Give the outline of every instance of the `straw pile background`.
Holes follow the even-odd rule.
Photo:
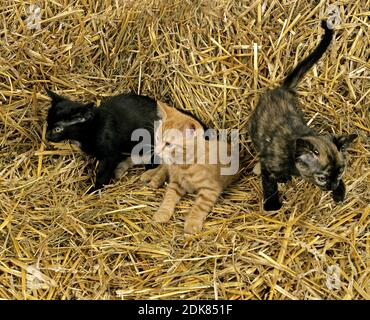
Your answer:
[[[210,1],[165,0],[126,1],[58,0],[32,1],[2,0],[0,10],[0,278],[0,298],[13,299],[325,299],[369,299],[370,260],[369,217],[370,188],[369,157],[369,0],[334,1],[341,11],[342,24],[337,28],[335,39],[326,54],[300,85],[300,94],[308,121],[320,132],[346,133],[355,132],[360,136],[349,150],[349,163],[345,177],[348,193],[344,204],[335,206],[330,195],[298,179],[280,187],[285,203],[279,212],[262,212],[260,179],[250,172],[256,162],[246,132],[245,124],[262,91],[277,85],[292,66],[316,46],[322,34],[319,20],[324,17],[328,1],[299,0],[243,1],[220,0]],[[119,181],[104,189],[100,194],[85,195],[92,182],[94,161],[68,144],[52,144],[45,141],[45,120],[49,104],[44,89],[45,85],[73,99],[98,102],[112,94],[132,91],[165,101],[176,107],[188,110],[213,128],[239,128],[242,136],[241,144],[247,160],[246,173],[239,182],[225,193],[207,219],[203,233],[186,237],[183,232],[184,215],[192,205],[195,196],[189,195],[181,202],[175,215],[167,225],[152,223],[152,216],[162,200],[164,189],[152,190],[138,181],[143,168],[133,168]],[[26,23],[30,3],[41,6],[42,21],[40,30],[29,30]]]

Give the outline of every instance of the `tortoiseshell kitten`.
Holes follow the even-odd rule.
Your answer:
[[[49,141],[56,142],[60,142],[64,140],[72,140],[77,142],[82,151],[95,157],[100,161],[97,169],[95,186],[90,191],[90,192],[101,188],[109,183],[114,174],[118,178],[132,165],[131,156],[131,150],[139,143],[136,141],[132,141],[131,136],[135,129],[147,129],[152,139],[151,146],[154,146],[154,121],[159,119],[157,105],[156,101],[144,96],[133,94],[122,94],[110,97],[98,108],[92,103],[86,104],[79,103],[59,95],[49,90],[45,90],[52,100],[51,107],[48,112],[46,137]],[[154,167],[148,164],[147,167]]]
[[[277,182],[286,182],[293,176],[299,176],[324,190],[331,190],[334,201],[338,203],[344,200],[345,194],[345,186],[342,178],[345,167],[345,158],[344,151],[357,136],[356,134],[338,136],[329,134],[320,135],[306,125],[300,103],[295,91],[297,85],[304,75],[325,52],[333,37],[333,31],[323,20],[322,25],[325,31],[324,37],[314,51],[295,68],[286,78],[282,85],[275,89],[268,91],[262,95],[248,123],[248,130],[254,146],[259,153],[264,200],[264,210],[280,210],[282,204],[279,199]]]

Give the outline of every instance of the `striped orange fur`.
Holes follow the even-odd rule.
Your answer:
[[[153,217],[155,221],[163,223],[168,221],[174,213],[176,205],[186,193],[195,193],[197,196],[195,204],[190,212],[186,217],[184,229],[186,233],[192,234],[202,230],[204,220],[213,207],[220,195],[227,186],[237,178],[238,174],[234,175],[221,175],[221,168],[225,166],[216,161],[211,162],[206,155],[205,163],[201,164],[196,163],[197,156],[195,151],[195,164],[163,164],[156,168],[148,171],[142,176],[142,180],[149,182],[149,186],[158,187],[169,177],[169,181],[163,201],[158,210]],[[168,129],[178,129],[182,131],[189,128],[202,130],[201,124],[189,116],[181,112],[162,103],[158,103],[162,113],[162,126],[156,130],[164,132]],[[205,154],[208,155],[211,145],[220,141],[214,140],[205,140]],[[165,147],[167,142],[165,133],[163,136],[163,153],[166,155]],[[230,150],[230,144],[223,142],[227,144],[228,150]],[[184,153],[189,152],[184,146]]]

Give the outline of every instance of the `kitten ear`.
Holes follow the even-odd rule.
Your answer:
[[[182,132],[185,133],[186,137],[192,137],[196,135],[196,127],[193,123],[189,122],[186,122],[181,129]]]
[[[160,101],[157,101],[157,105],[159,109],[160,117],[161,115],[163,119],[167,118],[172,111],[173,113],[173,108],[168,105],[167,104]]]
[[[309,166],[316,161],[315,150],[315,148],[310,141],[304,138],[299,138],[296,140],[295,159],[297,161],[303,163]]]
[[[343,150],[347,149],[352,142],[357,138],[357,134],[348,134],[350,135],[333,136],[333,141],[336,146],[338,150]]]
[[[314,150],[314,146],[307,140],[303,138],[299,138],[296,140],[295,161],[301,164],[304,164],[305,167],[310,167],[317,161],[313,151]]]
[[[296,140],[296,150],[295,155],[296,153],[296,158],[305,153],[310,153],[314,150],[314,146],[311,143],[311,142],[303,138],[299,138],[297,139]]]
[[[66,99],[65,98],[48,89],[49,88],[45,88],[45,90],[48,96],[52,99],[52,103],[54,104],[58,104],[57,103],[62,101]]]
[[[192,137],[197,136],[197,135],[199,132],[199,130],[203,130],[202,126],[197,122],[193,120],[189,120],[191,121],[186,121],[180,129],[183,133],[185,133],[187,137]]]

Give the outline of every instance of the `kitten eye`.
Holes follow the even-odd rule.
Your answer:
[[[166,141],[165,146],[168,147],[172,146],[172,144],[168,142],[167,143]]]
[[[315,178],[317,182],[321,184],[326,183],[327,177],[323,175],[316,175]]]
[[[59,133],[63,131],[63,128],[61,127],[57,127],[53,128],[52,132],[53,130],[53,133]]]
[[[315,149],[313,152],[314,154],[318,156],[319,155],[319,151]]]

